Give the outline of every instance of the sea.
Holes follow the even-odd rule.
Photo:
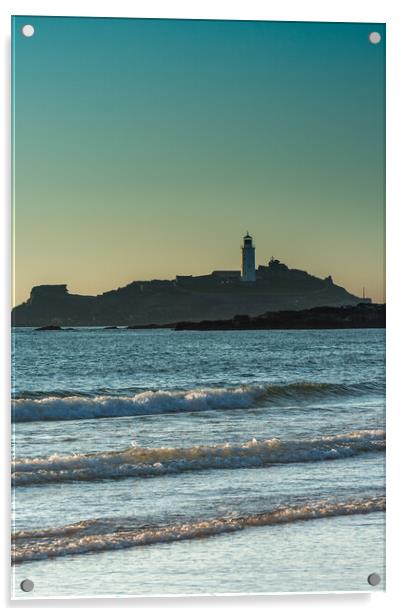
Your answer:
[[[14,598],[98,596],[240,594],[369,591],[385,590],[385,332],[379,329],[279,331],[194,331],[109,329],[88,327],[62,331],[36,331],[31,328],[14,328],[12,338],[12,591]],[[32,592],[24,592],[19,584],[28,578],[35,584]],[[376,587],[367,582],[372,572],[381,576]]]

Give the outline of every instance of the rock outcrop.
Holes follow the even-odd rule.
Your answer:
[[[340,329],[363,328],[385,328],[386,312],[384,304],[375,304],[361,303],[356,306],[338,307],[318,307],[306,310],[269,312],[256,317],[250,317],[246,315],[239,315],[227,320],[192,322],[182,322],[175,325],[175,330],[256,330],[313,329]]]

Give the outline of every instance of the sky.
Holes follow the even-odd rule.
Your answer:
[[[239,269],[241,237],[249,230],[256,247],[256,264],[265,264],[272,255],[291,266],[321,277],[331,274],[335,282],[355,293],[384,302],[385,112],[385,25],[360,24],[27,17],[13,17],[13,196],[14,228],[14,305],[26,300],[33,285],[66,283],[70,292],[93,295],[140,280],[208,273],[215,269]],[[24,37],[20,29],[29,22],[36,29],[32,38]],[[381,33],[382,41],[374,46],[367,38],[372,30]]]

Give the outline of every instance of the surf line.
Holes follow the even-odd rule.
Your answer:
[[[222,518],[158,527],[126,531],[122,530],[111,532],[95,533],[97,520],[81,522],[64,527],[37,531],[20,531],[13,534],[12,563],[17,564],[22,562],[73,555],[131,548],[161,543],[169,543],[177,541],[206,538],[216,535],[243,530],[248,528],[274,525],[332,517],[380,512],[385,510],[385,497],[370,498],[336,503],[321,502],[296,506],[283,507],[269,511],[240,517]]]

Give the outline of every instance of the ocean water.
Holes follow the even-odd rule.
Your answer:
[[[176,332],[168,330],[106,330],[99,328],[79,328],[75,331],[37,332],[27,327],[13,330],[12,472],[13,490],[13,596],[19,598],[59,596],[361,591],[385,589],[385,491],[384,330],[247,331],[235,332]],[[27,577],[36,584],[33,593],[23,593],[18,584]],[[366,581],[371,572],[380,573],[381,583],[373,589]]]

